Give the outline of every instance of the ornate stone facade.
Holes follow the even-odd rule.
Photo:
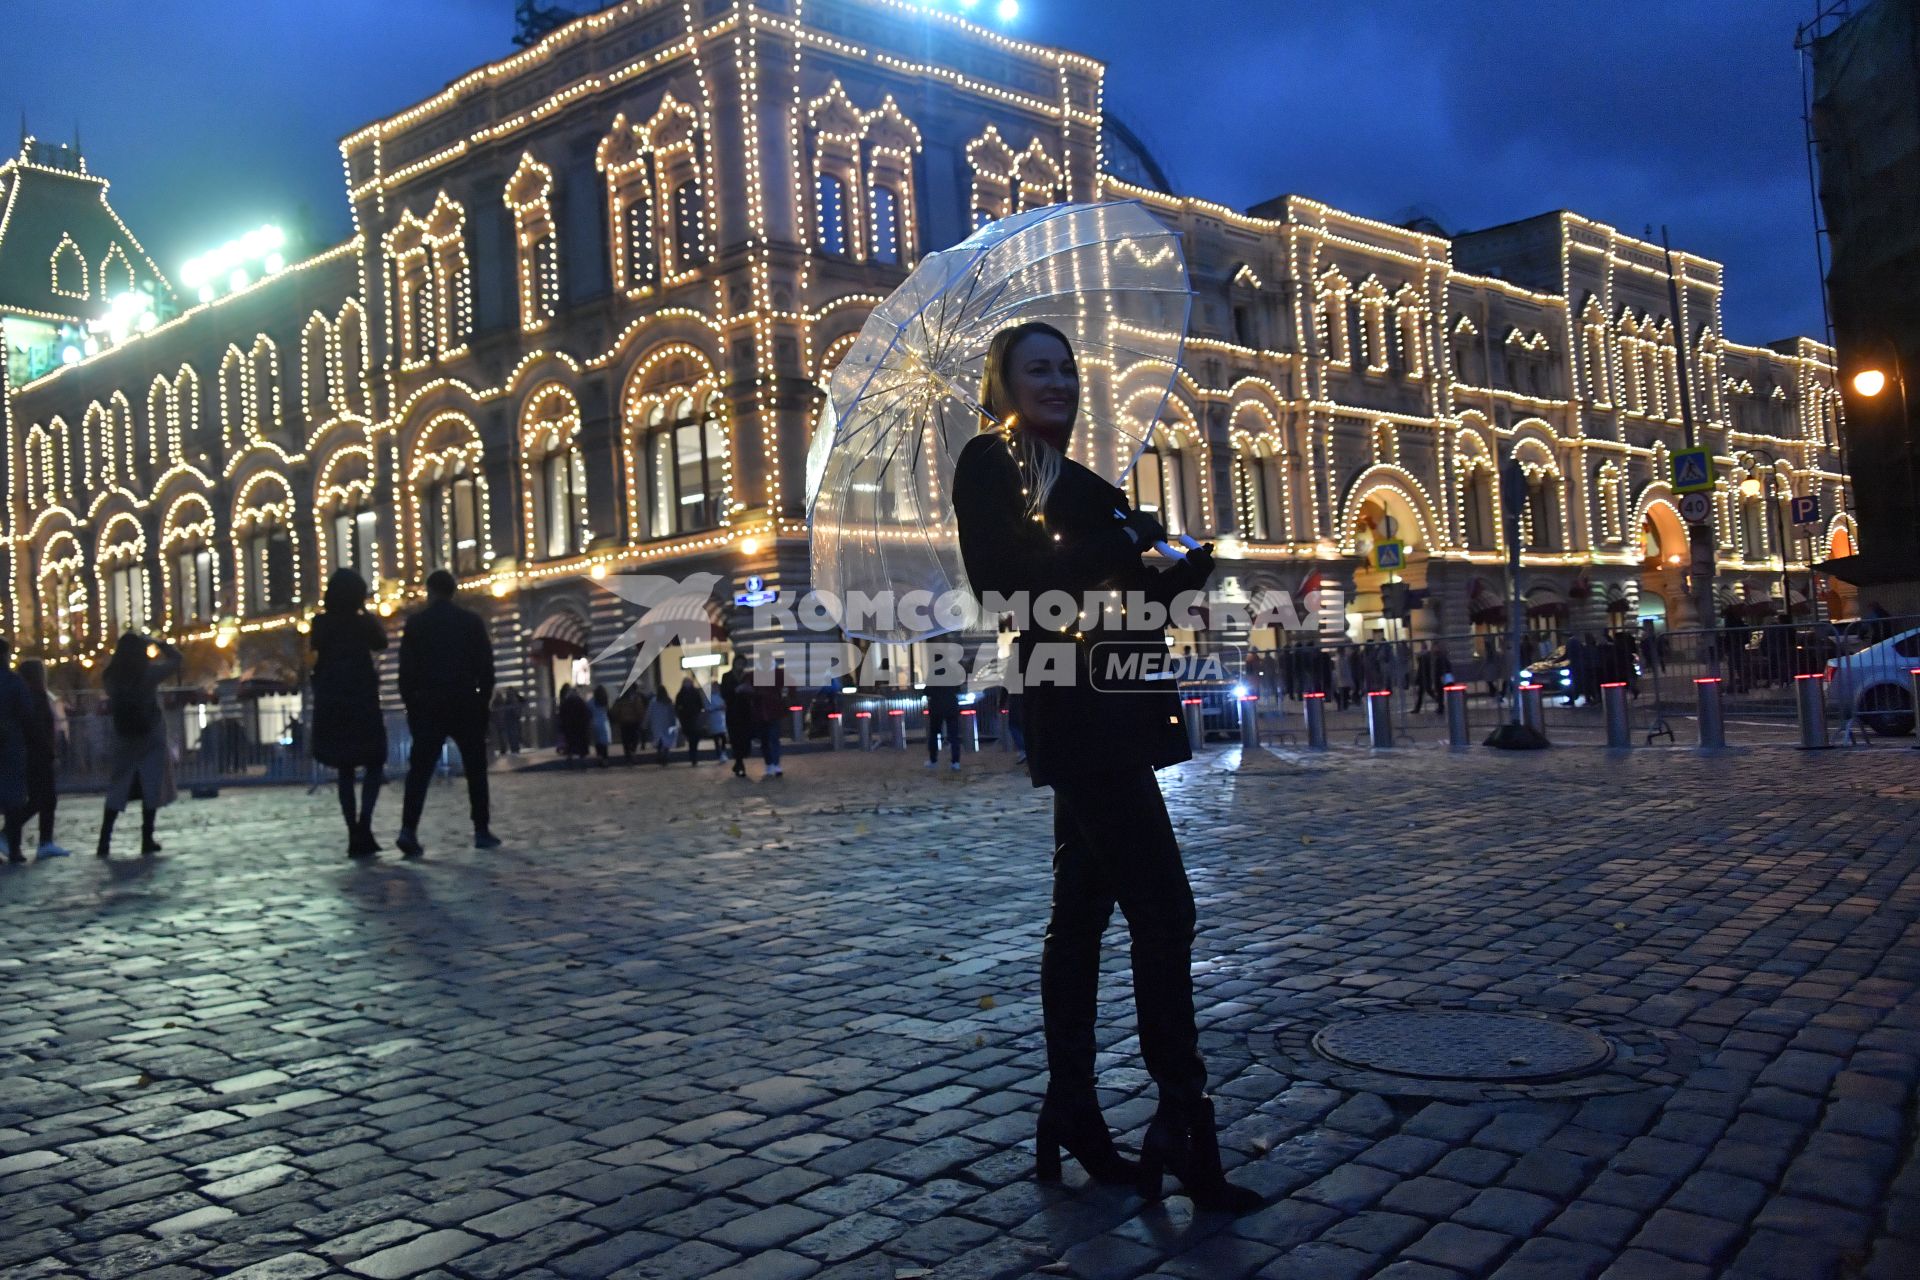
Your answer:
[[[788,593],[806,585],[804,454],[826,373],[914,260],[986,220],[1041,203],[1139,197],[1184,229],[1198,295],[1190,359],[1135,489],[1175,527],[1222,540],[1226,574],[1242,587],[1297,586],[1309,572],[1343,590],[1354,635],[1377,625],[1379,579],[1361,560],[1375,536],[1407,542],[1416,633],[1466,630],[1475,597],[1498,579],[1499,463],[1516,456],[1533,482],[1522,587],[1539,610],[1685,612],[1667,556],[1685,542],[1667,485],[1680,427],[1680,369],[1723,475],[1716,508],[1724,581],[1735,593],[1777,580],[1770,523],[1738,482],[1763,471],[1779,496],[1813,491],[1843,510],[1831,351],[1808,340],[1755,349],[1723,338],[1718,264],[1676,252],[1681,313],[1674,315],[1659,248],[1564,212],[1449,240],[1286,196],[1246,215],[1103,177],[1102,66],[893,0],[635,0],[573,23],[340,144],[355,233],[347,242],[98,354],[7,391],[7,624],[22,649],[83,668],[126,626],[153,626],[183,640],[203,673],[286,679],[330,568],[358,565],[387,611],[406,605],[431,567],[449,566],[491,616],[504,676],[541,698],[623,627],[627,605],[591,584],[605,573],[717,573],[716,620],[745,625],[730,596],[751,574]],[[1847,528],[1841,515],[1809,548],[1817,561]]]

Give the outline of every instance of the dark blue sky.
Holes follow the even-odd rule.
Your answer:
[[[1457,231],[1566,206],[1632,231],[1667,222],[1676,244],[1727,263],[1729,335],[1748,342],[1822,331],[1793,28],[1812,13],[1812,0],[1607,0],[1600,4],[1525,0],[1378,0],[1365,4],[1293,0],[1027,0],[1013,33],[1086,52],[1109,62],[1107,104],[1149,142],[1181,191],[1240,207],[1289,191],[1390,220],[1416,205]],[[348,230],[336,145],[339,136],[420,99],[477,63],[510,53],[512,0],[339,0],[244,5],[233,0],[6,0],[0,54],[0,112],[25,111],[34,133],[65,139],[78,124],[92,168],[113,180],[113,202],[165,268],[266,219],[297,224],[303,206],[316,234],[331,241]]]

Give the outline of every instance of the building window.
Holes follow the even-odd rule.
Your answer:
[[[1468,473],[1463,489],[1464,538],[1468,549],[1474,551],[1490,551],[1496,548],[1493,513],[1491,469],[1483,465],[1475,465]]]
[[[172,616],[176,628],[211,622],[214,616],[214,561],[212,551],[204,546],[178,551],[174,557]]]
[[[726,440],[718,396],[709,397],[702,414],[697,415],[694,397],[684,395],[670,412],[664,404],[656,404],[649,413],[644,441],[651,521],[650,537],[659,538],[713,527],[719,523],[726,456]]]
[[[88,630],[88,603],[85,589],[72,562],[52,566],[40,579],[41,633],[42,646],[51,655],[72,654],[85,646]]]
[[[994,127],[989,126],[983,134],[967,146],[966,153],[972,174],[970,209],[974,230],[1008,216],[1013,212],[1013,176],[1015,165],[1014,153]]]
[[[1154,514],[1171,536],[1178,536],[1184,529],[1182,500],[1185,472],[1181,451],[1176,447],[1161,448],[1155,441],[1141,454],[1129,478],[1129,496],[1136,510]]]
[[[848,233],[846,214],[847,183],[838,174],[822,173],[816,178],[816,200],[819,242],[823,252],[832,255],[843,256],[847,253]]]
[[[577,445],[551,452],[542,462],[535,511],[536,536],[543,556],[562,557],[579,553],[585,549],[585,526],[587,483],[584,459]]]
[[[64,232],[51,257],[51,288],[54,293],[67,297],[84,300],[91,295],[88,264],[85,257],[70,236]]]
[[[144,631],[147,627],[147,571],[144,563],[136,560],[116,566],[108,574],[108,623],[111,635],[117,637],[129,631]]]
[[[901,260],[898,196],[890,186],[875,186],[873,190],[873,261],[884,264],[898,264]]]
[[[288,531],[276,524],[257,529],[246,537],[243,548],[247,563],[248,612],[256,617],[281,613],[291,607],[293,592],[293,547]]]
[[[1527,489],[1528,497],[1525,518],[1527,536],[1525,544],[1528,550],[1538,552],[1560,551],[1562,542],[1556,489],[1558,477],[1544,470],[1532,470],[1529,475]]]
[[[377,585],[379,579],[375,559],[378,514],[374,510],[364,507],[352,507],[336,510],[331,517],[330,548],[333,569],[351,568],[370,586]]]
[[[704,228],[704,210],[697,181],[690,178],[678,184],[674,192],[674,213],[677,265],[683,271],[705,264],[707,259]]]
[[[507,186],[504,200],[514,219],[521,328],[525,332],[538,332],[557,315],[561,293],[557,243],[550,199],[552,172],[529,154],[523,156]]]
[[[432,562],[430,567],[445,567],[459,577],[470,576],[480,571],[482,560],[480,541],[481,515],[477,482],[463,460],[455,463],[451,472],[429,483],[423,495],[426,548]]]

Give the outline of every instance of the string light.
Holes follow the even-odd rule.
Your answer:
[[[403,583],[431,568],[427,512],[473,524],[463,578],[505,597],[521,586],[806,535],[807,523],[784,510],[782,457],[793,453],[794,387],[823,381],[924,239],[923,126],[966,157],[966,217],[977,223],[1061,200],[1140,198],[1186,231],[1198,279],[1230,281],[1230,306],[1290,308],[1295,341],[1219,328],[1202,313],[1165,411],[1117,383],[1114,410],[1158,442],[1190,532],[1213,533],[1215,483],[1248,558],[1315,560],[1351,552],[1368,503],[1405,505],[1431,558],[1496,564],[1465,532],[1498,512],[1497,459],[1518,456],[1567,535],[1528,565],[1626,564],[1620,545],[1666,496],[1683,341],[1716,456],[1754,442],[1792,452],[1792,483],[1846,486],[1832,457],[1839,410],[1831,350],[1808,340],[1789,353],[1723,342],[1719,264],[1677,252],[1681,314],[1638,313],[1624,303],[1667,280],[1659,249],[1576,215],[1556,215],[1563,291],[1533,289],[1455,268],[1449,241],[1290,196],[1267,218],[1137,188],[1100,172],[1104,71],[1092,60],[1011,39],[947,11],[890,0],[860,0],[880,21],[871,40],[829,28],[799,0],[779,14],[754,6],[629,1],[574,21],[340,144],[354,238],[234,296],[309,297],[339,278],[349,296],[257,335],[221,298],[15,391],[7,447],[21,465],[11,595],[15,619],[48,570],[68,567],[61,618],[129,554],[125,513],[171,504],[159,525],[162,582],[176,550],[213,549],[225,519],[239,614],[248,573],[241,533],[295,525],[295,476],[311,486],[314,562],[337,562],[333,516],[380,509]],[[585,326],[562,329],[561,255],[601,251],[567,242],[556,219],[547,125],[593,119],[616,288],[606,349],[581,348]],[[585,503],[569,554],[535,560],[539,464],[580,447],[582,407],[615,381],[626,528],[589,552]],[[466,360],[475,317],[465,211],[451,192],[500,201],[513,220],[520,345],[499,355],[506,377]],[[712,528],[657,527],[648,472],[652,427],[698,436]],[[222,457],[216,471],[242,493],[220,517],[206,498],[215,482],[187,458],[204,375],[216,380]],[[500,562],[493,544],[488,467],[519,482],[518,554]],[[926,22],[958,51],[941,66],[898,53],[887,23]],[[1480,329],[1458,306],[1483,303],[1508,371],[1465,380],[1463,355],[1479,347]],[[180,634],[243,636],[296,623],[252,617],[226,631],[173,615],[170,589],[165,616]],[[484,155],[518,163],[502,188],[460,181],[460,167]],[[93,287],[77,243],[48,264],[56,283]],[[952,107],[916,123],[899,105],[927,85]],[[178,364],[176,345],[221,333],[221,358]],[[134,264],[116,241],[98,264],[103,293]],[[105,521],[116,533],[96,538],[91,587],[75,530]],[[281,386],[278,343],[299,342],[299,388]],[[632,103],[669,65],[675,79],[650,110]],[[140,368],[124,352],[165,351],[171,375]],[[1224,232],[1234,257],[1209,263],[1210,245]],[[822,271],[829,256],[873,271]],[[96,398],[67,395],[79,376]],[[714,75],[732,59],[723,96]]]

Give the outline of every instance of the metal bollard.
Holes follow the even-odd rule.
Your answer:
[[[788,708],[791,716],[791,740],[797,743],[806,741],[806,734],[805,707],[800,705],[793,705]]]
[[[903,709],[894,709],[889,712],[889,718],[891,722],[891,745],[896,749],[904,751],[907,745],[907,739],[905,719],[906,714]]]
[[[1367,693],[1367,726],[1371,747],[1378,749],[1391,748],[1394,744],[1394,734],[1392,720],[1392,701],[1391,692],[1386,690],[1375,690]]]
[[[1920,739],[1920,667],[1910,668],[1909,675],[1911,689],[1912,705],[1916,713],[1916,737]],[[1916,741],[1912,749],[1920,750],[1920,741]]]
[[[1815,674],[1801,674],[1796,677],[1795,686],[1800,735],[1800,748],[1805,749],[1824,749],[1828,747],[1826,710],[1825,705],[1826,683],[1823,676]]]
[[[1304,694],[1302,699],[1309,749],[1328,750],[1325,721],[1325,694],[1320,692],[1309,692]]]
[[[872,726],[872,711],[863,710],[856,713],[858,724],[860,749],[864,752],[872,750],[874,745]]]
[[[1631,746],[1631,730],[1628,697],[1628,688],[1625,682],[1608,682],[1601,685],[1608,748],[1627,748]]]
[[[980,741],[977,709],[968,708],[961,711],[963,727],[963,742],[967,750],[978,754],[980,748]]]
[[[1704,677],[1695,679],[1698,701],[1699,745],[1703,748],[1725,748],[1722,684],[1720,677]]]
[[[1443,691],[1448,728],[1449,746],[1457,748],[1469,746],[1467,703],[1467,686],[1463,684],[1452,684],[1444,687]]]
[[[1200,752],[1204,744],[1204,704],[1202,699],[1197,697],[1182,698],[1182,706],[1190,750],[1196,754]]]
[[[1544,714],[1541,685],[1528,683],[1518,686],[1522,724],[1540,733],[1545,734]]]
[[[1259,747],[1258,708],[1257,695],[1244,695],[1238,699],[1240,735],[1243,748],[1251,749]]]
[[[831,750],[838,751],[844,748],[845,731],[844,720],[842,713],[835,711],[828,714]]]

